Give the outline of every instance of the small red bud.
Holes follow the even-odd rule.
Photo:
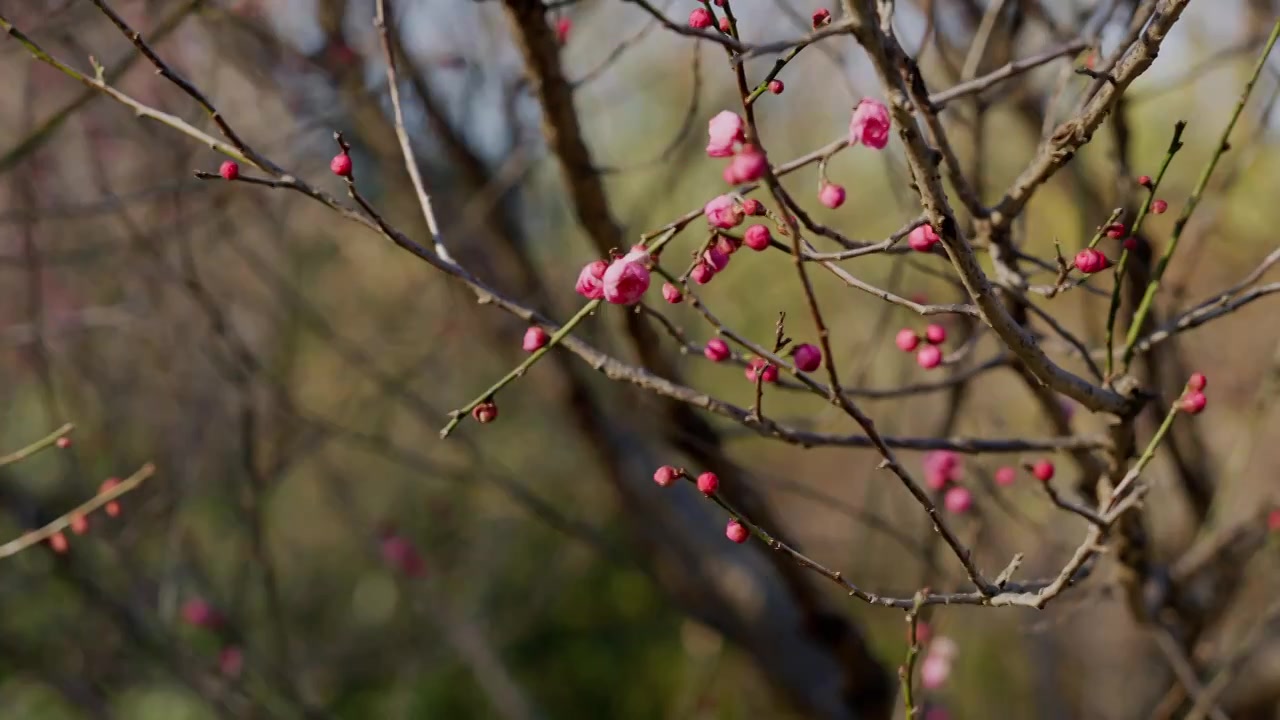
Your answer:
[[[812,344],[804,343],[797,346],[792,352],[792,356],[797,368],[804,372],[812,372],[820,367],[822,360],[822,351]]]
[[[120,484],[120,479],[113,477],[109,477],[100,485],[99,494],[109,491]],[[118,501],[113,500],[105,504],[104,509],[107,515],[111,517],[117,517],[121,511]]]
[[[1152,181],[1149,175],[1142,175],[1137,178],[1138,184],[1143,187],[1150,187]]]
[[[898,348],[905,352],[910,352],[915,350],[919,344],[919,336],[912,330],[905,328],[898,332],[895,338],[895,343]]]
[[[1180,401],[1180,409],[1184,412],[1191,415],[1199,414],[1206,407],[1207,399],[1205,395],[1200,391],[1192,390],[1184,395]]]
[[[733,542],[739,544],[745,543],[749,539],[750,533],[746,527],[736,520],[732,520],[727,524],[726,531],[726,536]]]
[[[1203,391],[1207,385],[1207,378],[1203,373],[1196,372],[1191,375],[1187,384],[1190,389],[1196,391]]]
[[[918,365],[924,369],[929,370],[937,367],[941,364],[942,354],[939,348],[933,345],[927,345],[920,349],[916,357]]]
[[[668,487],[677,479],[681,476],[681,472],[673,466],[665,465],[656,470],[653,477],[655,483],[662,487]]]
[[[1106,228],[1105,233],[1107,237],[1114,239],[1119,239],[1125,235],[1125,226],[1121,223],[1113,223]]]
[[[700,285],[705,285],[715,276],[715,270],[710,266],[704,262],[699,262],[693,269],[690,274],[691,279],[696,283]]]
[[[69,526],[72,532],[77,535],[83,535],[87,533],[89,528],[88,521],[84,515],[76,514],[71,517],[69,521]]]
[[[572,28],[572,21],[566,17],[560,17],[555,24],[555,31],[557,43],[562,46],[566,44],[568,39],[569,34]]]
[[[337,155],[331,160],[330,167],[331,171],[336,175],[343,177],[350,177],[353,165],[350,156],[344,152]]]
[[[996,470],[994,477],[995,482],[998,486],[1007,487],[1013,484],[1016,480],[1016,471],[1013,467],[1003,466]]]
[[[718,27],[723,33],[727,34],[731,32],[732,26],[730,21],[728,17],[722,17],[719,21]]]
[[[524,351],[532,353],[540,349],[546,345],[549,339],[548,335],[543,328],[536,326],[532,326],[526,330],[522,343],[522,347]]]
[[[705,29],[711,26],[713,19],[711,13],[705,8],[699,7],[691,11],[688,22],[690,26],[695,29]]]
[[[473,408],[471,413],[473,418],[478,422],[482,424],[487,424],[493,422],[498,416],[498,408],[494,402],[493,401],[483,402]]]
[[[972,494],[965,488],[958,486],[952,486],[946,493],[944,497],[944,505],[948,511],[957,514],[962,514],[971,509],[973,502]]]
[[[1161,199],[1157,199],[1151,202],[1151,212],[1154,214],[1163,214],[1168,209],[1168,203]]]
[[[73,444],[70,438],[66,436],[58,437],[55,442],[55,446],[60,449],[65,449],[69,448]]]
[[[765,360],[757,357],[752,359],[745,370],[745,375],[748,380],[752,382],[756,381],[758,376],[764,383],[773,383],[777,381],[778,375],[778,368]]]
[[[713,494],[717,491],[719,483],[718,477],[715,473],[707,471],[699,475],[696,481],[696,484],[699,491],[707,495]]]
[[[670,283],[664,283],[662,290],[662,295],[665,301],[671,304],[677,304],[681,302],[683,298],[682,292],[674,285]]]
[[[238,164],[233,161],[225,161],[221,163],[219,170],[219,175],[224,179],[229,181],[236,180],[239,176],[240,169]]]
[[[1038,479],[1044,482],[1050,481],[1054,476],[1055,472],[1055,468],[1052,462],[1046,459],[1042,459],[1034,463],[1032,470],[1033,475]]]
[[[783,82],[775,79],[768,83],[768,89],[772,94],[779,95],[784,92],[785,87]]]
[[[938,324],[931,324],[927,326],[925,336],[928,342],[935,345],[945,342],[947,335],[945,327]]]
[[[708,341],[704,349],[704,356],[713,362],[721,362],[731,356],[731,352],[727,344],[722,340],[718,338],[714,338]]]
[[[1269,511],[1267,523],[1268,529],[1272,532],[1280,532],[1280,508]]]
[[[761,202],[753,198],[749,198],[744,200],[741,207],[744,214],[750,216],[756,216],[764,214],[764,208]]]
[[[828,9],[821,8],[813,12],[812,17],[812,28],[817,29],[826,25],[831,21],[831,15]]]
[[[1136,237],[1127,237],[1122,243],[1123,249],[1133,252],[1138,249],[1138,241]]]
[[[49,545],[53,552],[60,554],[66,553],[69,548],[69,544],[65,535],[61,532],[57,532],[48,538]]]

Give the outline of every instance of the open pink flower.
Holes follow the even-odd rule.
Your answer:
[[[742,222],[744,215],[742,211],[736,204],[732,198],[727,195],[721,195],[708,202],[704,207],[704,213],[711,225],[718,228],[727,229],[735,227]]]
[[[927,223],[917,227],[910,232],[907,237],[908,243],[911,248],[919,252],[928,252],[936,244],[940,242],[940,238],[931,226]]]
[[[882,149],[887,145],[891,123],[887,107],[879,101],[869,98],[863,98],[854,109],[849,128],[850,132],[849,143],[854,144],[861,143],[866,146],[875,149]]]
[[[719,113],[710,120],[708,126],[708,144],[706,148],[707,155],[711,157],[729,157],[733,155],[736,144],[745,140],[744,123],[741,117],[734,113],[726,110]]]
[[[606,301],[616,304],[629,305],[636,303],[650,286],[650,273],[646,265],[649,255],[645,250],[634,250],[622,258],[616,260],[608,267],[603,277],[603,294]]]
[[[737,184],[757,181],[764,175],[768,165],[766,155],[753,145],[743,145],[741,151],[732,159],[723,177],[732,184]]]
[[[589,299],[603,299],[603,277],[609,265],[601,259],[588,264],[581,270],[575,286],[575,292]]]

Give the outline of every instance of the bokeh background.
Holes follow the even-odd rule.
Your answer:
[[[863,587],[898,596],[962,586],[963,576],[918,507],[869,450],[786,446],[711,416],[682,417],[654,398],[610,383],[574,358],[557,355],[499,394],[500,420],[437,438],[446,418],[521,360],[523,326],[370,232],[302,197],[262,187],[194,179],[192,170],[217,171],[217,154],[82,87],[0,39],[0,455],[72,421],[74,444],[0,471],[0,527],[6,538],[49,521],[149,460],[159,473],[60,555],[39,545],[0,563],[0,717],[7,720],[269,718],[854,718],[828,698],[892,693],[906,648],[903,612],[868,607],[762,547],[726,542],[723,514],[689,487],[657,488],[652,469],[717,456],[723,477],[776,533]],[[453,256],[504,292],[563,320],[578,309],[574,277],[597,254],[577,222],[501,2],[397,0],[408,123]],[[336,129],[351,141],[360,187],[386,217],[417,239],[428,237],[389,120],[384,68],[370,0],[122,1],[112,5],[211,99],[248,141],[282,166],[341,197],[345,188],[327,169]],[[638,6],[612,0],[555,3],[547,22],[571,22],[560,56],[612,210],[629,238],[657,229],[721,192],[720,164],[702,153],[707,119],[738,102],[722,50],[658,28]],[[1278,8],[1261,0],[1194,2],[1157,59],[1088,148],[1039,193],[1016,233],[1025,251],[1051,259],[1055,241],[1073,252],[1161,161],[1176,118],[1191,123],[1162,193],[1173,210],[1146,223],[1147,240],[1161,248],[1239,94]],[[929,626],[959,646],[950,679],[923,697],[956,718],[1158,718],[1175,684],[1154,639],[1132,619],[1107,564],[1045,611],[959,607],[930,610]],[[1210,374],[1210,409],[1179,432],[1181,458],[1157,457],[1145,519],[1162,563],[1277,501],[1280,347],[1275,300],[1265,299],[1162,346],[1176,386],[1191,368]],[[1271,58],[1169,272],[1157,311],[1166,319],[1236,282],[1273,250],[1280,216],[1275,113],[1280,59]],[[1072,72],[1085,58],[1065,57],[943,113],[988,203],[1021,171],[1059,106],[1090,81]],[[952,521],[991,575],[1022,551],[1026,578],[1055,574],[1085,531],[1080,518],[1055,510],[1028,477],[997,491],[990,472],[1033,456],[965,456],[976,510]],[[995,342],[948,318],[958,361],[929,375],[891,345],[894,332],[925,321],[814,272],[846,384],[872,391],[943,381],[1001,355]],[[861,401],[882,432],[894,436],[1049,437],[1054,426],[1015,374],[998,366],[960,383]],[[762,134],[776,163],[840,138],[857,98],[881,94],[853,41],[835,38],[808,49],[781,74],[787,91],[758,105]],[[62,60],[87,71],[94,56],[123,92],[212,130],[194,102],[156,74],[89,1],[0,0],[1,13]],[[1192,651],[1211,660],[1255,633],[1274,633],[1223,696],[1234,717],[1274,719],[1280,691],[1280,628],[1254,623],[1280,587],[1275,539],[1241,563],[1236,591]],[[785,184],[820,219],[854,238],[881,239],[918,213],[896,137],[882,154],[857,147],[834,158],[827,173],[849,189],[849,202],[835,212],[818,207],[814,166],[788,176]],[[797,341],[814,337],[792,268],[782,253],[741,254],[701,295],[723,323],[765,344],[781,311]],[[935,91],[954,84],[988,3],[981,0],[898,1],[899,31]],[[1072,38],[1095,4],[1081,0],[1004,2],[978,74]],[[849,270],[898,294],[954,303],[962,297],[941,259],[859,258]],[[747,407],[754,391],[740,371],[689,355],[647,318],[648,342],[690,385]],[[735,1],[748,42],[801,36],[816,2]],[[802,428],[855,433],[849,422],[815,396],[767,392],[765,412]],[[1077,291],[1040,304],[1095,348],[1101,344],[1106,301]],[[622,309],[608,307],[589,322],[583,337],[632,362],[645,362]],[[1189,471],[1216,491],[1207,521],[1189,510],[1179,477]],[[689,308],[668,306],[648,300],[698,344],[712,329]],[[387,538],[413,546],[424,562],[420,575],[387,562]],[[217,628],[194,627],[184,613],[199,599],[226,618]],[[1102,432],[1102,421],[1081,410],[1069,419],[1075,433]],[[690,230],[666,254],[679,259],[701,240]],[[1125,33],[1119,21],[1102,33],[1104,55]],[[680,22],[694,2],[657,3]],[[767,57],[747,65],[756,78],[770,67]]]

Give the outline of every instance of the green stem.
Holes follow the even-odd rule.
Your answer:
[[[1107,516],[1120,500],[1128,486],[1134,483],[1138,477],[1154,457],[1157,448],[1167,434],[1179,412],[1179,403],[1175,402],[1171,407],[1164,420],[1150,441],[1137,461],[1126,474],[1120,483],[1112,492],[1109,500],[1101,515],[1110,522],[1115,519]]]
[[[1229,147],[1228,139],[1243,110],[1270,53],[1280,36],[1280,20],[1274,26],[1263,50],[1257,60],[1247,83],[1233,110],[1228,122],[1220,137],[1215,151],[1198,179],[1191,195],[1175,223],[1171,239],[1155,268],[1150,282],[1129,327],[1123,359],[1125,369],[1130,365],[1143,324],[1151,309],[1154,297],[1159,290],[1161,279],[1176,249],[1183,231],[1190,217],[1194,211],[1221,157]]]
[[[1109,380],[1112,376],[1114,360],[1114,330],[1120,304],[1121,290],[1130,253],[1127,248],[1123,250],[1114,275],[1114,285],[1110,301],[1106,327],[1106,341],[1105,378]],[[1152,183],[1148,194],[1128,236],[1137,237],[1161,182],[1175,155],[1183,146],[1181,138],[1187,124],[1184,120],[1175,123],[1173,135],[1164,159],[1155,178]]]

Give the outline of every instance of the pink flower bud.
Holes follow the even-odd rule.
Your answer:
[[[942,356],[940,349],[932,345],[927,345],[919,350],[916,357],[918,365],[926,370],[936,368],[941,364]]]
[[[849,144],[861,143],[866,146],[875,149],[882,149],[887,145],[891,123],[888,109],[882,102],[869,98],[863,98],[854,109],[849,128]]]
[[[945,342],[947,335],[946,329],[942,325],[936,324],[931,324],[926,327],[925,337],[928,342],[935,345]]]
[[[1082,273],[1091,274],[1104,270],[1110,266],[1110,262],[1103,253],[1095,248],[1084,248],[1074,257],[1075,265]]]
[[[731,236],[725,235],[720,235],[716,241],[714,247],[724,254],[731,255],[740,247],[740,241]]]
[[[410,540],[397,534],[392,534],[383,538],[380,549],[384,560],[390,567],[410,577],[421,577],[425,572],[425,564],[418,550]]]
[[[767,226],[760,224],[749,226],[744,234],[744,244],[753,250],[758,251],[764,251],[770,246],[771,238],[771,234]]]
[[[1122,242],[1122,247],[1126,250],[1132,252],[1137,250],[1139,246],[1139,242],[1137,238],[1133,237],[1127,237]]]
[[[824,26],[830,22],[831,16],[829,10],[821,8],[812,13],[812,28],[817,29]]]
[[[949,659],[930,654],[921,664],[920,669],[921,684],[924,688],[932,690],[940,688],[946,683],[951,671],[951,663]]]
[[[758,216],[764,214],[764,208],[761,202],[752,198],[748,198],[743,201],[741,208],[745,215],[752,216]]]
[[[560,17],[555,24],[555,31],[557,43],[562,46],[566,44],[568,39],[569,34],[572,28],[572,21],[566,17]]]
[[[1189,388],[1195,391],[1203,391],[1207,385],[1207,378],[1203,373],[1196,372],[1191,375],[1187,383]]]
[[[234,180],[238,178],[240,169],[238,164],[233,161],[223,161],[219,168],[219,175],[226,180]]]
[[[729,263],[729,255],[722,252],[716,247],[712,246],[707,249],[703,254],[702,258],[704,263],[717,273],[725,269]]]
[[[527,329],[523,338],[522,347],[524,351],[532,353],[542,348],[547,344],[549,337],[545,330],[538,326],[533,326]]]
[[[712,14],[707,9],[699,7],[695,9],[690,13],[688,22],[690,27],[697,29],[705,29],[711,26],[713,22]]]
[[[64,533],[60,532],[56,532],[47,539],[51,550],[57,554],[64,554],[68,552],[69,548],[69,543]]]
[[[243,652],[237,645],[228,645],[220,650],[218,656],[218,667],[220,672],[227,677],[236,677],[240,675],[243,667]]]
[[[1268,529],[1272,532],[1280,532],[1280,509],[1272,509],[1268,515],[1267,522]]]
[[[764,383],[772,383],[776,382],[778,375],[778,368],[762,358],[754,358],[749,362],[744,374],[747,379],[754,383],[757,379],[757,375]]]
[[[723,229],[730,229],[740,224],[744,216],[742,209],[736,205],[732,198],[727,195],[721,195],[708,202],[704,207],[704,213],[710,225]]]
[[[1048,482],[1054,477],[1055,471],[1054,463],[1046,459],[1042,459],[1035,462],[1032,467],[1032,472],[1035,477],[1043,482]]]
[[[713,494],[717,491],[719,483],[718,477],[715,473],[707,471],[697,476],[696,485],[699,491],[707,495]]]
[[[699,285],[704,285],[710,281],[715,275],[715,271],[704,262],[699,262],[690,273],[690,277]]]
[[[664,283],[662,290],[662,295],[665,301],[671,304],[677,304],[682,302],[683,297],[682,293],[677,287],[670,283]]]
[[[958,486],[953,486],[946,493],[944,497],[944,506],[950,512],[956,514],[961,514],[965,513],[971,509],[973,502],[972,494],[965,488]]]
[[[766,155],[753,145],[745,144],[730,163],[725,175],[731,184],[753,182],[763,177],[768,167]]]
[[[820,187],[819,196],[819,200],[825,207],[833,209],[840,207],[845,202],[846,196],[846,192],[844,188],[838,184],[828,183]]]
[[[89,529],[88,519],[85,515],[76,513],[69,518],[69,527],[74,534],[79,535],[83,535],[87,533]]]
[[[783,93],[785,88],[783,82],[775,79],[769,82],[768,89],[772,94],[779,95]]]
[[[1150,176],[1146,175],[1142,175],[1137,178],[1138,185],[1145,187],[1150,187],[1152,182]]]
[[[580,273],[575,286],[575,292],[589,299],[602,299],[604,295],[603,278],[609,266],[604,260],[596,260],[584,266]]]
[[[211,604],[200,598],[191,598],[184,603],[181,608],[181,614],[184,621],[191,626],[205,628],[215,628],[220,626],[223,620],[222,616]]]
[[[726,537],[735,543],[740,544],[744,543],[749,539],[750,533],[747,528],[736,520],[732,520],[728,522],[726,529]]]
[[[1205,395],[1199,391],[1192,390],[1184,395],[1180,401],[1180,409],[1184,412],[1191,415],[1199,414],[1206,407],[1207,399]]]
[[[922,463],[926,485],[933,490],[941,490],[951,483],[958,480],[962,471],[959,455],[949,450],[936,450],[926,454]]]
[[[487,424],[492,422],[498,418],[498,409],[495,403],[490,401],[480,403],[473,408],[471,413],[474,420],[482,424]]]
[[[934,245],[940,242],[940,238],[930,225],[924,224],[913,229],[907,236],[908,244],[912,249],[921,252],[927,252],[931,250]]]
[[[66,449],[71,447],[72,443],[71,439],[67,436],[63,436],[58,438],[55,442],[55,446],[59,449]]]
[[[711,157],[731,157],[734,153],[735,146],[745,138],[745,127],[743,119],[735,113],[726,110],[719,113],[708,122],[708,144],[706,148],[707,155]],[[693,11],[706,13],[705,9],[700,8]],[[708,14],[707,24],[710,25],[710,18]]]
[[[1125,235],[1125,226],[1121,223],[1113,223],[1106,228],[1105,233],[1107,237],[1114,239],[1119,239]]]
[[[656,470],[653,477],[654,481],[661,487],[668,487],[680,477],[680,471],[669,465],[664,465]]]
[[[932,629],[929,623],[919,619],[916,624],[915,637],[916,644],[922,646],[928,645],[930,639],[932,635]],[[907,643],[911,642],[910,626],[908,626],[908,630]]]
[[[728,34],[732,31],[732,24],[727,16],[725,16],[720,18],[718,26],[721,32]]]
[[[895,338],[895,343],[898,348],[905,352],[910,352],[915,350],[919,344],[919,337],[914,331],[908,328],[903,328],[897,334]]]
[[[1151,202],[1151,212],[1154,214],[1162,214],[1167,211],[1168,203],[1161,199],[1157,199]]]
[[[718,338],[714,338],[709,340],[704,348],[704,356],[713,362],[721,362],[730,357],[731,352],[727,344],[722,340]]]
[[[805,343],[797,346],[792,353],[793,359],[797,368],[804,372],[812,372],[820,367],[822,360],[822,354],[821,350],[812,344]]]
[[[1016,480],[1016,471],[1013,467],[1003,466],[996,470],[994,476],[995,483],[999,486],[1006,487],[1013,485]]]
[[[330,169],[336,175],[343,177],[349,177],[352,172],[353,164],[349,155],[344,152],[337,155],[331,160]]]

